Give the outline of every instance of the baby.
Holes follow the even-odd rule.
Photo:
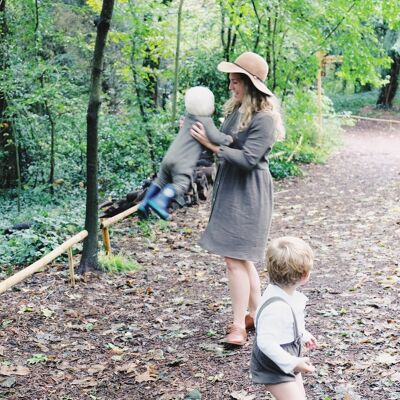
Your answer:
[[[309,245],[299,238],[291,237],[282,237],[272,241],[268,247],[267,254],[267,266],[270,282],[264,293],[256,314],[256,336],[252,353],[251,366],[252,379],[254,383],[265,384],[268,391],[278,400],[302,400],[306,399],[301,373],[313,372],[315,368],[309,363],[309,359],[301,356],[301,348],[303,343],[309,349],[316,348],[316,339],[305,328],[304,313],[307,297],[296,290],[308,282],[313,264],[313,252]]]
[[[228,145],[232,143],[233,139],[230,135],[225,134],[219,131],[215,126],[211,117],[214,111],[214,94],[206,87],[197,86],[189,89],[186,93],[185,100],[186,115],[177,136],[172,143],[163,159],[158,175],[147,190],[146,194],[138,208],[138,213],[141,218],[147,218],[149,213],[149,208],[153,210],[162,219],[169,220],[168,206],[175,197],[186,192],[190,184],[193,172],[203,148],[201,144],[190,135],[190,129],[193,124],[198,121],[202,123],[206,130],[209,140],[214,143]]]

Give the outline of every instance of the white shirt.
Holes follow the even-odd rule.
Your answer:
[[[260,350],[280,367],[286,373],[291,373],[299,361],[299,358],[290,354],[286,351],[282,349],[281,344],[289,343],[294,341],[294,326],[293,315],[290,306],[291,306],[296,317],[299,333],[302,337],[303,342],[309,341],[311,334],[305,330],[304,313],[305,306],[308,299],[304,294],[295,291],[291,296],[278,286],[273,284],[269,284],[262,296],[261,304],[258,309],[269,299],[276,296],[284,299],[288,304],[281,301],[277,301],[269,305],[264,309],[259,317],[257,327],[257,344]]]

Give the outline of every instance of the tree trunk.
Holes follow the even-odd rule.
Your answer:
[[[144,126],[146,138],[149,146],[149,154],[151,162],[153,173],[157,173],[157,167],[155,151],[155,146],[153,138],[153,132],[151,128],[150,130],[149,123],[149,118],[147,114],[147,111],[145,107],[145,95],[142,96],[140,89],[139,81],[135,67],[134,62],[134,50],[132,50],[131,57],[131,69],[135,87],[140,113]]]
[[[392,108],[394,98],[395,98],[399,83],[400,67],[400,54],[392,52],[391,56],[393,61],[391,66],[390,73],[390,80],[381,90],[376,104],[378,107],[387,108]]]
[[[54,194],[54,187],[53,187],[55,176],[55,123],[52,112],[46,99],[45,98],[44,105],[45,111],[48,117],[50,125],[50,162],[49,175],[48,182],[50,186],[50,190],[51,194]],[[42,74],[40,78],[40,83],[43,90],[45,86],[44,83],[44,74]]]
[[[16,157],[15,159],[16,149],[14,144],[12,141],[12,123],[9,118],[6,117],[7,104],[6,93],[0,92],[0,151],[4,152],[0,159],[0,188],[8,188],[15,187],[17,179]],[[5,12],[6,8],[6,0],[0,0],[0,42],[4,45],[2,55],[0,52],[0,73],[8,68],[6,54],[6,38],[8,33],[8,29]]]
[[[219,3],[221,11],[221,30],[220,34],[223,51],[223,59],[226,61],[230,61],[230,59],[235,47],[237,34],[236,31],[235,26],[233,26],[232,19],[230,15],[226,16],[226,11],[223,2],[220,1]],[[226,19],[228,19],[228,26],[226,26]]]
[[[261,35],[262,22],[258,12],[257,7],[254,0],[251,1],[253,9],[257,20],[257,28],[253,30],[256,30],[255,37],[253,48],[253,52],[257,52],[258,50],[258,46],[260,41]]]
[[[88,236],[84,241],[82,258],[77,272],[80,274],[93,270],[98,270],[98,234],[99,230],[98,221],[98,181],[97,177],[98,167],[98,113],[101,103],[100,98],[101,78],[103,66],[104,50],[112,16],[114,4],[114,0],[103,0],[102,9],[99,22],[97,26],[97,33],[93,61],[90,90],[90,96],[87,113],[87,188],[86,207],[85,228],[88,232]]]
[[[177,35],[176,48],[174,66],[174,72],[173,91],[172,114],[172,121],[174,122],[176,119],[176,107],[177,101],[178,83],[179,61],[180,46],[181,36],[181,21],[183,2],[185,0],[180,0],[178,9],[177,28]]]

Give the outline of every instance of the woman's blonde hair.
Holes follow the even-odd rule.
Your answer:
[[[268,96],[256,89],[249,78],[244,74],[237,74],[244,83],[244,95],[242,101],[240,102],[232,95],[230,99],[225,104],[223,108],[224,115],[225,117],[233,112],[236,108],[240,107],[242,112],[238,127],[238,132],[243,131],[249,124],[255,112],[267,112],[271,114],[275,121],[275,131],[276,140],[284,140],[285,136],[285,131],[278,99],[274,96]]]
[[[312,268],[314,255],[310,246],[301,239],[294,237],[287,236],[272,240],[267,249],[267,269],[271,283],[285,286],[292,285],[298,282],[303,278],[308,275]]]

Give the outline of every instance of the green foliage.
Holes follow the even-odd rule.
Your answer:
[[[40,363],[45,362],[49,359],[47,357],[45,354],[37,353],[38,354],[33,354],[33,356],[27,360],[27,363],[30,364],[36,364]]]
[[[121,254],[116,255],[99,255],[99,261],[100,267],[103,271],[111,273],[120,273],[132,271],[135,271],[141,268],[140,264],[139,264],[134,260],[132,260]]]
[[[301,170],[299,166],[293,161],[288,161],[284,159],[275,158],[271,159],[269,164],[270,168],[271,175],[276,179],[283,179],[290,176],[295,176],[301,174]]]
[[[152,226],[152,222],[153,220],[151,215],[150,218],[146,220],[138,220],[137,222],[137,226],[141,236],[148,238],[151,240],[155,240],[155,235]]]
[[[398,0],[351,2],[340,0],[314,2],[305,0],[241,2],[231,0],[198,2],[189,0],[184,2],[178,100],[179,112],[183,113],[183,95],[187,88],[196,85],[208,85],[216,96],[215,122],[221,117],[221,108],[228,96],[226,74],[218,72],[216,65],[224,58],[231,60],[244,51],[254,50],[267,59],[270,69],[268,85],[283,101],[287,140],[275,145],[273,151],[282,155],[271,159],[270,168],[274,177],[280,178],[301,173],[301,164],[324,161],[332,148],[340,142],[341,122],[333,110],[357,112],[362,106],[374,104],[377,93],[373,91],[353,96],[354,92],[369,86],[379,86],[384,80],[380,72],[390,64],[383,38],[383,26],[398,34],[400,7]],[[6,134],[6,145],[0,151],[0,165],[7,165],[9,150],[18,139],[23,188],[22,213],[18,214],[7,196],[0,203],[0,209],[6,217],[0,223],[0,230],[25,220],[33,221],[32,228],[6,236],[0,243],[0,265],[25,264],[33,261],[82,228],[84,208],[83,189],[86,179],[86,118],[90,68],[96,32],[93,22],[101,5],[99,0],[80,2],[42,0],[38,9],[33,1],[22,0],[6,4],[7,32],[1,32],[0,51],[0,94],[4,94],[7,106],[0,116],[0,131]],[[165,152],[178,131],[176,122],[171,122],[171,97],[176,31],[177,4],[159,0],[117,1],[106,51],[102,86],[102,103],[99,122],[99,191],[101,197],[124,195],[156,171]],[[333,102],[324,96],[322,131],[318,127],[315,83],[318,66],[317,50],[343,56],[343,62],[328,67],[323,86]],[[51,156],[55,159],[55,178],[64,182],[60,187],[49,185]],[[144,224],[139,226],[143,234],[153,238],[151,228]],[[10,122],[14,130],[6,129]]]
[[[379,91],[377,89],[358,93],[353,93],[349,94],[345,93],[329,94],[335,109],[338,113],[349,112],[356,115],[363,113],[372,116],[381,112],[377,109],[375,109],[376,103],[378,97]],[[400,92],[398,92],[393,102],[394,107],[400,107]]]
[[[23,212],[18,214],[12,197],[0,204],[2,212],[6,217],[0,221],[0,233],[18,223],[29,222],[33,225],[28,229],[16,231],[7,235],[3,235],[0,244],[0,272],[3,268],[7,273],[9,265],[26,265],[35,261],[51,251],[67,239],[83,229],[84,209],[84,201],[82,193],[76,192],[75,198],[67,197],[65,192],[61,191],[52,203],[48,200],[50,196],[48,192],[42,192],[36,189],[22,199]],[[77,244],[74,248],[75,252],[79,250],[81,245]]]
[[[225,57],[232,59],[243,51],[253,49],[266,57],[270,65],[269,85],[286,103],[288,141],[295,144],[303,134],[305,143],[315,144],[315,97],[306,103],[298,93],[310,93],[314,84],[317,68],[315,53],[318,49],[344,56],[344,60],[335,73],[349,83],[357,81],[380,84],[379,67],[387,66],[388,60],[374,31],[377,19],[387,20],[392,29],[397,25],[393,16],[398,7],[395,1],[354,3],[353,8],[344,0],[319,3],[303,1],[239,3],[227,0],[217,3],[200,4],[195,2],[185,3],[184,11],[179,82],[181,113],[183,94],[188,87],[201,84],[211,88],[216,98],[215,120],[221,117],[221,106],[228,96],[226,75],[217,71],[216,64]],[[96,16],[100,3],[96,1],[87,2],[88,6],[48,0],[41,2],[37,16],[34,2],[23,0],[7,4],[8,39],[0,47],[7,65],[0,83],[0,91],[7,94],[8,106],[4,118],[13,121],[20,138],[23,185],[25,189],[48,183],[50,167],[50,118],[54,119],[55,137],[55,178],[62,179],[74,188],[85,180],[86,127],[85,123],[88,83],[88,70],[94,45],[95,31],[93,24],[88,22]],[[122,195],[154,172],[177,130],[169,121],[173,54],[175,47],[176,8],[163,2],[141,0],[136,2],[123,1],[116,4],[106,57],[103,86],[103,102],[101,110],[99,150],[99,188],[101,194]],[[227,31],[236,39],[234,45],[227,49]],[[225,35],[221,47],[222,29]],[[304,132],[309,125],[309,133]]]
[[[196,55],[186,59],[181,68],[182,70],[180,75],[181,89],[184,93],[189,87],[196,86],[207,86],[214,94],[216,100],[216,110],[213,116],[221,116],[221,106],[228,98],[228,77],[217,70],[216,65],[222,60],[223,56],[221,52],[212,52],[207,49],[204,52],[198,51]]]
[[[363,108],[367,106],[375,106],[378,95],[377,89],[372,91],[364,92],[360,93],[346,94],[342,93],[334,94],[330,95],[336,111],[339,112],[346,111],[350,111],[355,114],[356,114]]]

